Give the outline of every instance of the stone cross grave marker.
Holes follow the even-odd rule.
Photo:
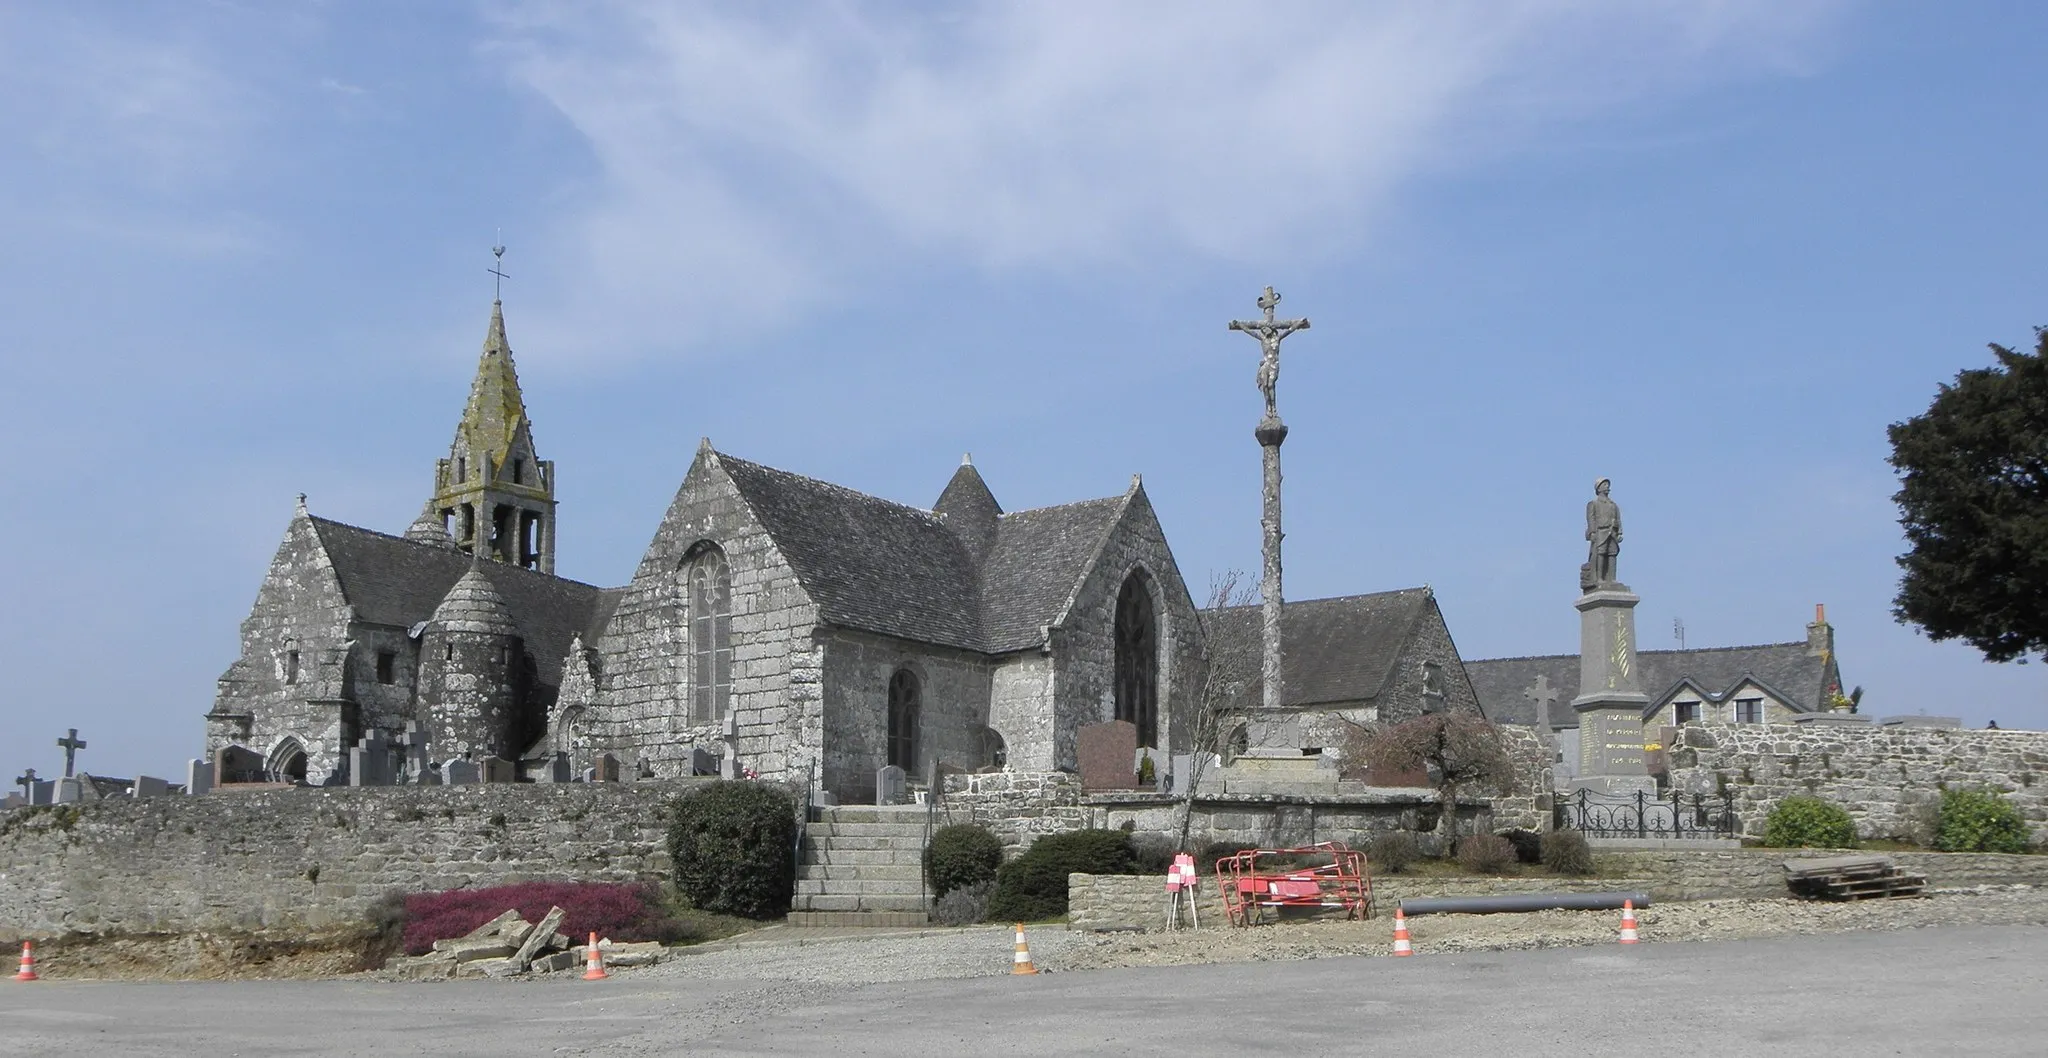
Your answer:
[[[1106,723],[1083,726],[1078,731],[1078,763],[1084,791],[1136,789],[1137,785],[1136,771],[1133,765],[1137,750],[1137,728],[1128,721],[1114,720]]]
[[[610,753],[599,754],[593,763],[594,781],[601,782],[620,782],[620,762],[618,758]]]
[[[515,783],[517,779],[516,765],[512,761],[494,756],[485,758],[479,762],[481,781],[485,783]]]
[[[15,784],[21,786],[25,798],[31,796],[34,784],[38,781],[34,768],[25,769],[23,775],[14,780]]]
[[[146,775],[137,777],[132,788],[132,796],[139,799],[143,798],[168,796],[170,789],[170,783],[166,780]]]
[[[390,754],[381,733],[373,731],[364,736],[348,753],[349,785],[353,787],[389,786],[393,784],[394,777],[390,768]]]
[[[411,784],[426,784],[426,776],[432,771],[429,758],[428,735],[416,721],[408,721],[398,740],[401,756],[401,765],[404,781]]]
[[[201,759],[190,759],[187,766],[186,795],[202,795],[210,793],[213,783],[213,768],[211,764]]]
[[[907,799],[907,776],[903,768],[893,765],[887,765],[876,772],[876,796],[875,803],[879,806],[903,804]]]
[[[480,770],[476,763],[457,758],[446,761],[442,768],[443,780],[449,785],[472,785],[480,782]]]
[[[1523,691],[1522,695],[1535,703],[1535,723],[1541,736],[1548,738],[1552,732],[1551,708],[1560,696],[1559,691],[1549,685],[1547,674],[1538,674],[1532,685]]]
[[[65,751],[65,765],[64,778],[70,778],[74,776],[75,755],[77,751],[86,748],[89,744],[78,737],[78,732],[76,728],[71,728],[66,736],[57,740],[56,744]]]

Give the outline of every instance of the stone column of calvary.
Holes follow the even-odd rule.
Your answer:
[[[1255,380],[1265,399],[1265,413],[1254,431],[1263,453],[1263,567],[1261,583],[1263,636],[1262,665],[1262,705],[1269,714],[1281,709],[1283,698],[1282,643],[1281,481],[1280,448],[1288,432],[1277,411],[1277,387],[1280,343],[1291,334],[1311,327],[1307,318],[1280,320],[1275,311],[1282,297],[1269,285],[1256,303],[1263,312],[1263,319],[1231,321],[1227,329],[1249,334],[1261,343],[1261,360]]]

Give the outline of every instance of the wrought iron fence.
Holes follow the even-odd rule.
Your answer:
[[[1707,839],[1736,837],[1738,829],[1731,795],[1684,794],[1676,791],[1667,796],[1638,791],[1631,795],[1600,795],[1584,788],[1557,803],[1554,822],[1558,828],[1577,830],[1588,837],[1654,839]]]

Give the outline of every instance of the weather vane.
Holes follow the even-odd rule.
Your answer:
[[[494,299],[501,300],[502,292],[502,281],[509,276],[502,271],[502,259],[506,249],[502,242],[502,230],[499,229],[499,242],[491,248],[495,259],[494,265],[487,270],[496,277],[494,281]]]

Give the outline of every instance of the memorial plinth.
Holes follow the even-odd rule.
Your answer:
[[[1574,603],[1581,614],[1580,694],[1570,703],[1580,719],[1579,774],[1582,779],[1605,777],[1638,777],[1647,775],[1641,716],[1650,699],[1640,686],[1633,610],[1641,599],[1623,584],[1610,582],[1593,587]]]

